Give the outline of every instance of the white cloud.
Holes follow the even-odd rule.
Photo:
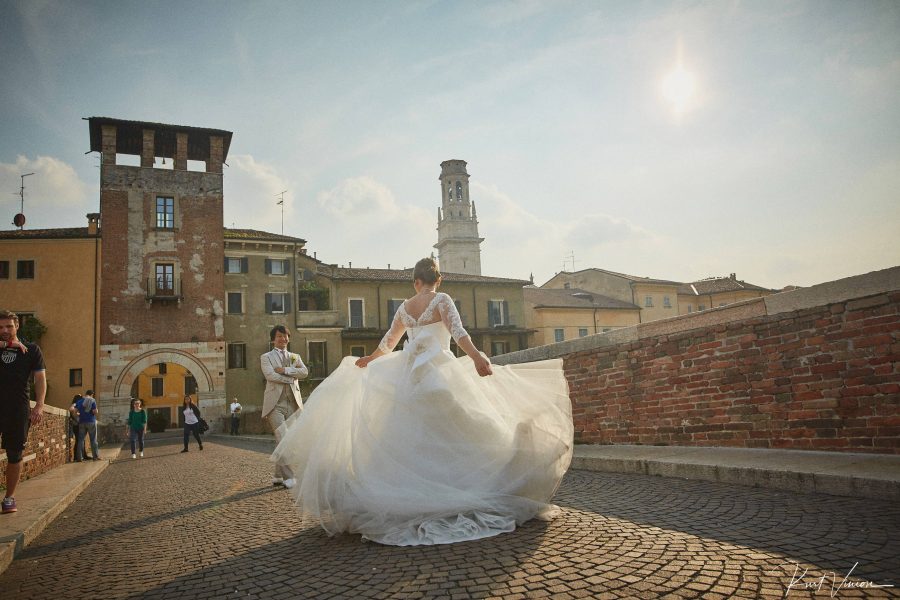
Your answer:
[[[64,209],[71,209],[79,207],[88,208],[88,185],[80,179],[71,165],[51,156],[39,156],[33,159],[19,155],[14,163],[0,163],[0,190],[3,194],[2,206],[11,206],[15,203],[15,212],[19,212],[19,193],[23,181],[21,177],[27,173],[35,173],[24,178],[25,186],[25,215],[45,213],[51,210]],[[77,226],[83,225],[80,218]]]

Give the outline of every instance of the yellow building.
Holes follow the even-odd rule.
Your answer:
[[[0,231],[0,307],[19,314],[21,326],[33,315],[47,328],[39,342],[47,368],[48,391],[46,401],[50,405],[68,409],[75,394],[98,388],[99,287],[100,239],[98,232],[99,214],[88,214],[89,227],[49,229]]]
[[[682,285],[678,291],[678,298],[679,314],[687,314],[754,298],[762,297],[778,292],[778,290],[768,289],[736,279],[736,274],[732,273],[729,277],[718,277],[705,279]]]
[[[532,287],[527,287],[523,289],[526,313],[526,321],[529,328],[535,330],[533,345],[538,346],[572,339],[609,331],[638,324],[641,308],[633,304],[580,289],[547,289]]]
[[[166,422],[172,427],[177,427],[183,425],[183,416],[180,409],[185,395],[191,395],[194,402],[198,403],[197,392],[197,382],[192,373],[182,366],[174,363],[158,363],[148,367],[133,381],[131,389],[131,397],[141,399],[148,414],[160,413],[166,418]]]
[[[560,272],[540,287],[546,289],[580,289],[639,307],[639,322],[646,322],[679,315],[679,289],[683,284],[679,282],[623,274],[596,268],[590,268],[574,272]]]

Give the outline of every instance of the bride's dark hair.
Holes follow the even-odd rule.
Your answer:
[[[427,257],[418,261],[415,266],[413,276],[415,280],[419,280],[426,284],[433,284],[437,282],[442,278],[436,262],[433,258]]]

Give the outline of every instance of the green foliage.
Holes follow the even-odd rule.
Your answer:
[[[39,344],[42,335],[47,331],[47,327],[35,316],[29,316],[23,325],[21,325],[18,332],[18,337],[32,343]]]
[[[300,299],[309,299],[314,307],[312,310],[329,310],[330,302],[330,293],[328,289],[320,287],[316,282],[307,282],[298,288],[298,295]]]
[[[148,415],[148,420],[147,425],[150,432],[157,433],[164,432],[168,424],[167,419],[161,412],[153,412]]]

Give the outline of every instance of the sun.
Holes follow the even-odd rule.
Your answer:
[[[696,95],[696,79],[692,73],[688,71],[680,63],[663,78],[662,85],[662,94],[665,99],[671,106],[673,111],[676,115],[680,115],[689,110]]]

